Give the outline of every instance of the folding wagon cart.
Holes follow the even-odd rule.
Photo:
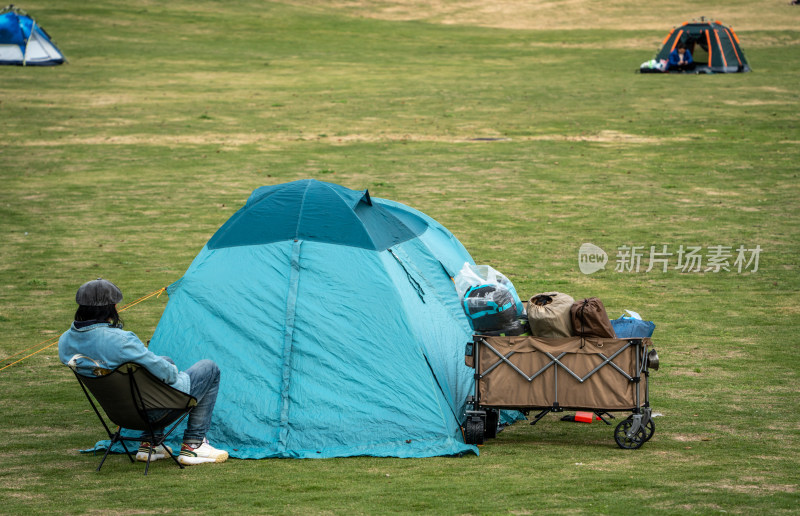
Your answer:
[[[482,444],[484,439],[496,437],[499,409],[513,409],[525,412],[538,411],[531,424],[535,424],[548,413],[568,410],[591,411],[608,424],[613,412],[632,412],[614,429],[614,440],[623,449],[637,449],[651,438],[655,430],[649,402],[649,370],[658,370],[658,357],[649,338],[632,338],[618,339],[573,337],[548,339],[525,336],[509,337],[495,337],[475,335],[466,350],[466,364],[474,368],[475,392],[468,400],[468,408],[464,431],[466,443]]]

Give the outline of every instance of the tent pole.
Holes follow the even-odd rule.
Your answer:
[[[23,56],[23,61],[22,65],[27,66],[26,62],[27,60],[27,54],[29,42],[33,33],[35,29],[36,22],[32,20],[31,31],[27,39]]]

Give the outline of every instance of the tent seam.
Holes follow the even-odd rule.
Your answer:
[[[297,222],[294,234],[295,241],[297,241],[304,211],[304,207],[309,188],[310,188],[311,183],[310,181],[306,183],[306,186],[303,192],[299,210],[298,215]]]
[[[287,450],[289,415],[289,392],[291,376],[291,361],[295,323],[297,295],[299,287],[300,259],[300,252],[302,241],[295,240],[293,245],[290,268],[289,287],[284,326],[284,339],[282,373],[280,427],[278,449],[283,451]]]

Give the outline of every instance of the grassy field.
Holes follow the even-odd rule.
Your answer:
[[[232,460],[224,465],[183,470],[159,461],[147,477],[121,457],[111,457],[99,474],[93,470],[100,458],[76,453],[103,436],[70,371],[58,362],[55,345],[0,372],[0,513],[185,513],[370,514],[417,512],[443,514],[797,513],[798,507],[800,267],[800,9],[784,2],[706,1],[705,13],[687,1],[665,2],[661,18],[639,2],[616,2],[609,7],[589,1],[498,2],[493,10],[476,2],[363,1],[99,2],[33,0],[23,5],[52,35],[71,63],[55,68],[0,68],[0,233],[0,368],[43,348],[69,326],[74,310],[74,291],[83,282],[101,275],[118,283],[129,302],[177,280],[206,241],[258,186],[311,177],[403,202],[436,218],[461,240],[478,263],[489,263],[509,276],[524,297],[550,290],[602,298],[613,318],[630,308],[658,324],[654,338],[663,366],[650,377],[657,429],[654,438],[637,451],[619,450],[608,426],[565,424],[552,414],[534,426],[519,422],[482,447],[480,457],[418,459]],[[639,64],[653,57],[670,27],[700,14],[735,25],[753,72],[739,75],[636,75]],[[679,247],[699,247],[706,261],[717,245],[730,249],[729,271],[685,272],[677,268]],[[125,311],[126,328],[149,339],[168,299],[161,295]],[[585,276],[578,268],[578,248],[588,241],[608,252],[607,269]],[[643,246],[641,268],[617,271],[626,246]],[[650,246],[671,252],[668,270],[647,270]],[[758,263],[736,269],[738,247],[761,250]]]

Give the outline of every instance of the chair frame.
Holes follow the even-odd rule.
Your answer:
[[[144,474],[147,476],[154,448],[162,445],[179,424],[186,418],[197,404],[197,399],[172,387],[156,377],[145,368],[133,362],[127,362],[102,376],[83,376],[73,369],[73,372],[78,380],[85,395],[108,435],[111,441],[96,471],[100,470],[115,443],[120,443],[131,462],[135,462],[133,455],[126,445],[125,441],[142,441],[146,439],[151,444]],[[143,431],[144,435],[130,437],[122,435],[123,425],[113,420],[93,390],[93,384],[101,384],[104,378],[117,374],[128,375],[130,395],[138,415],[139,422],[132,425],[129,420],[124,427],[129,429]],[[136,378],[137,374],[144,376],[144,381],[173,397],[185,402],[185,407],[161,407],[146,403],[140,383]],[[112,432],[98,408],[99,403],[109,420],[118,425],[116,432]],[[151,421],[147,410],[161,410],[165,413]],[[184,465],[180,463],[174,455],[169,454],[171,459],[183,470]],[[156,438],[154,432],[159,429],[164,429],[161,438]]]

